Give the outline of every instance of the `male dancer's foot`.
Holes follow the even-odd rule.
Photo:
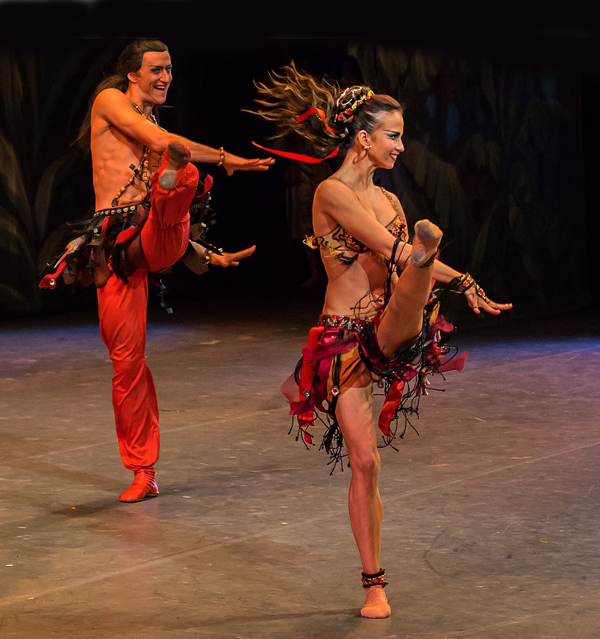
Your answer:
[[[370,618],[376,619],[389,617],[391,614],[391,608],[387,600],[383,587],[378,585],[376,586],[372,586],[366,589],[366,597],[365,602],[361,611],[361,617]]]
[[[132,485],[119,496],[119,501],[129,503],[133,503],[141,501],[147,498],[158,496],[159,492],[155,477],[155,472],[153,467],[144,468],[134,471],[135,475]]]
[[[177,173],[180,169],[184,168],[191,159],[191,150],[185,145],[178,142],[170,142],[165,151],[166,160],[166,164],[159,178],[159,183],[160,187],[166,190],[173,190],[178,182]],[[165,164],[165,157],[162,163]]]
[[[415,225],[415,233],[412,244],[413,245],[410,262],[413,266],[418,268],[430,266],[433,262],[443,235],[442,231],[434,224],[428,220],[420,220]]]

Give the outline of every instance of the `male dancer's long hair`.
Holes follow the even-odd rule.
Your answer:
[[[89,152],[90,148],[91,118],[91,112],[94,101],[100,92],[108,88],[116,88],[124,93],[129,85],[128,74],[137,72],[141,68],[144,54],[148,52],[168,52],[168,47],[162,42],[158,40],[149,40],[135,40],[126,47],[117,60],[115,72],[101,81],[95,89],[90,99],[88,111],[80,128],[79,133],[74,143],[78,144],[84,151]],[[153,110],[157,109],[156,105]]]

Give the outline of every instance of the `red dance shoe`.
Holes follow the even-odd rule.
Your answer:
[[[157,484],[155,480],[155,472],[153,468],[145,468],[135,471],[134,481],[130,487],[119,496],[119,501],[129,503],[133,503],[141,501],[147,498],[158,496],[159,492]]]

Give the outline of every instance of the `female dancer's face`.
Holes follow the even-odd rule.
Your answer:
[[[383,116],[371,135],[369,144],[373,145],[369,151],[369,158],[375,163],[378,168],[392,169],[399,155],[404,149],[402,138],[404,127],[403,114],[399,111],[394,111]]]

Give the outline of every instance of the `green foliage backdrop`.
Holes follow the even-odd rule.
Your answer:
[[[377,176],[381,183],[400,197],[410,222],[426,216],[440,225],[446,233],[442,259],[457,269],[471,272],[494,299],[515,302],[514,315],[531,315],[582,308],[590,302],[584,246],[585,227],[579,74],[575,71],[515,65],[415,48],[407,49],[364,41],[347,43],[347,52],[357,60],[365,82],[380,92],[392,94],[405,105],[405,151],[395,169]],[[72,39],[50,47],[0,46],[0,306],[0,317],[38,313],[61,305],[68,293],[57,289],[49,295],[37,289],[41,270],[54,256],[69,222],[86,218],[93,208],[90,161],[73,144],[95,85],[111,68],[126,41]],[[177,76],[173,97],[185,86],[189,96],[199,67],[212,64],[218,72],[219,59],[210,60],[206,51],[195,60],[193,47],[183,47],[187,59],[176,59]],[[194,122],[199,111],[204,131],[228,130],[229,122],[202,121],[202,113],[208,110],[203,86],[197,104],[177,105],[178,116]],[[285,202],[274,202],[275,189],[264,192],[264,181],[248,181],[247,200],[257,199],[273,210],[265,218],[264,225],[285,210]],[[261,56],[266,68],[280,66],[282,43],[261,43]],[[231,79],[214,73],[210,96],[231,95]],[[244,225],[243,211],[226,213],[231,226]],[[251,86],[252,78],[238,78],[240,86]],[[243,132],[245,145],[255,133]],[[252,229],[268,238],[269,229]],[[273,64],[269,64],[269,45],[272,49]]]
[[[357,58],[367,83],[397,98],[405,107],[405,150],[395,170],[381,175],[381,181],[399,195],[411,223],[425,216],[439,224],[445,232],[445,248],[440,258],[462,271],[471,272],[494,299],[514,301],[516,314],[529,315],[582,308],[590,303],[585,256],[585,220],[583,194],[579,74],[574,71],[500,63],[425,50],[409,50],[366,43],[352,44],[349,51]]]
[[[38,288],[40,273],[59,245],[59,238],[63,237],[69,221],[81,219],[93,208],[89,161],[73,144],[80,123],[86,111],[90,95],[99,78],[100,68],[110,55],[112,48],[96,44],[84,45],[76,41],[42,50],[28,47],[0,47],[0,82],[2,86],[0,101],[0,317],[25,315],[43,310],[42,294]]]

